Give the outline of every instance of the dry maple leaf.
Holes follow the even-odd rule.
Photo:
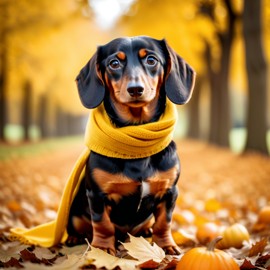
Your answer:
[[[60,249],[60,251],[62,254],[69,255],[73,254],[80,255],[84,254],[87,250],[89,246],[89,245],[84,244],[86,245],[77,245],[72,247],[64,246]]]
[[[152,260],[159,263],[165,258],[165,253],[163,249],[162,249],[154,243],[152,245],[146,240],[142,237],[135,237],[131,235],[129,235],[130,239],[130,243],[122,243],[122,244],[127,251],[129,255],[138,260],[141,262],[145,262],[151,260]]]
[[[152,260],[148,260],[150,261],[147,261],[138,265],[141,269],[156,269],[160,264]]]
[[[261,254],[262,254],[266,246],[267,246],[268,240],[267,238],[264,238],[252,245],[251,250],[250,248],[248,256],[251,257]]]
[[[12,258],[16,259],[20,259],[20,252],[28,247],[29,246],[24,245],[19,242],[11,242],[2,245],[0,251],[0,261],[4,262],[3,263],[7,262]]]
[[[179,261],[179,259],[172,259],[169,263],[164,266],[164,270],[171,269],[175,269]]]
[[[44,259],[50,260],[51,259],[55,258],[56,254],[53,254],[48,248],[38,247],[38,246],[31,252],[34,253],[37,258],[41,260]]]
[[[91,250],[87,252],[86,258],[88,259],[90,263],[94,265],[98,268],[104,267],[109,270],[113,269],[117,267],[124,270],[133,270],[139,265],[143,265],[144,263],[152,261],[152,262],[159,263],[165,258],[165,254],[163,250],[159,247],[156,244],[152,245],[146,240],[142,237],[139,238],[129,235],[130,239],[130,243],[122,243],[124,247],[127,251],[129,255],[136,259],[124,259],[120,258],[110,255],[102,250],[91,246]]]
[[[270,267],[270,254],[266,254],[268,255],[260,256],[256,262],[256,265],[261,266],[262,266],[266,269],[269,269]]]
[[[23,263],[23,266],[28,270],[69,270],[80,269],[80,268],[83,264],[84,260],[82,260],[82,256],[80,256],[73,254],[66,257],[68,258],[60,262],[62,263],[56,263],[50,266],[46,266],[43,264],[30,263],[30,262]]]
[[[240,268],[242,270],[252,269],[256,269],[255,265],[254,265],[248,260],[246,258]]]
[[[113,256],[107,253],[100,249],[91,246],[91,250],[87,252],[86,257],[88,261],[88,263],[92,264],[99,268],[105,267],[106,269],[111,270],[117,267],[117,266],[124,270],[134,270],[136,267],[140,262],[136,260],[128,259],[124,259]]]

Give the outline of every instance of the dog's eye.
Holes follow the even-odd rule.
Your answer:
[[[156,65],[158,61],[154,56],[151,55],[147,57],[146,60],[147,65],[151,66],[155,66]]]
[[[120,64],[119,60],[115,59],[111,60],[109,63],[109,67],[112,69],[116,69],[120,68]]]

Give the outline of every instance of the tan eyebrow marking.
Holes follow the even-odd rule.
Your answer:
[[[139,52],[139,56],[140,58],[144,58],[147,54],[147,50],[145,49],[140,49]]]
[[[123,52],[121,51],[117,53],[117,57],[121,60],[125,60],[126,56],[127,55]]]

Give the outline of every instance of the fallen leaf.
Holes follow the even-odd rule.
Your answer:
[[[14,269],[12,270],[24,267],[20,264],[19,260],[15,259],[16,258],[11,258],[9,261],[3,264],[3,268],[5,269],[9,268],[10,269]]]
[[[25,249],[21,251],[21,257],[23,260],[24,261],[29,261],[33,263],[40,263],[41,260],[36,257],[34,253],[27,249]]]
[[[129,255],[138,260],[141,262],[152,260],[159,263],[165,258],[165,252],[158,246],[154,243],[152,245],[142,237],[135,237],[131,235],[129,235],[130,239],[130,243],[122,243],[122,244],[127,251]]]
[[[28,262],[24,262],[26,263],[23,263],[24,268],[28,270],[42,270],[49,269],[47,268],[49,267],[41,264],[40,264]],[[53,265],[52,267],[49,268],[50,269],[55,269]]]
[[[31,263],[29,262],[23,263],[23,266],[28,270],[44,270],[48,269],[53,270],[71,270],[78,269],[82,266],[84,261],[82,256],[74,255],[70,255],[66,257],[68,258],[59,263],[56,263],[50,266],[48,266],[41,264]]]
[[[268,226],[267,224],[255,223],[252,228],[253,233],[254,232],[258,232],[256,233],[264,231]]]
[[[91,246],[91,250],[87,252],[86,257],[89,263],[94,265],[98,268],[100,268],[104,267],[109,270],[111,270],[117,267],[117,266],[124,270],[134,270],[135,268],[140,262],[136,260],[128,259],[124,259],[113,256],[107,253],[100,249]]]
[[[88,245],[84,244],[86,245],[79,245],[71,247],[63,246],[60,250],[61,253],[67,255],[73,254],[80,255],[84,254],[84,252],[88,249]]]
[[[11,258],[18,259],[20,258],[20,252],[28,247],[28,246],[21,244],[18,242],[11,242],[2,245],[0,251],[0,261],[4,262],[2,263],[8,262]]]
[[[180,260],[174,259],[173,259],[165,266],[164,270],[175,269],[179,261]]]
[[[21,204],[20,204],[16,201],[14,200],[12,200],[6,203],[8,204],[6,205],[9,210],[13,212],[16,212],[21,210],[22,209]]]
[[[268,240],[267,238],[264,238],[252,245],[251,250],[250,248],[248,256],[251,257],[261,254],[262,254],[266,246],[267,246]]]
[[[257,261],[256,264],[262,266],[266,268],[270,267],[270,254],[268,254],[264,256],[260,256]]]
[[[51,259],[55,258],[56,255],[52,253],[49,249],[41,247],[35,247],[34,251],[33,252],[37,258],[41,260],[44,259],[50,260]]]
[[[248,260],[246,258],[240,268],[242,270],[256,269],[255,265],[254,265]]]
[[[147,261],[138,265],[141,269],[156,269],[160,264],[152,260],[148,260],[150,261]]]
[[[63,270],[76,269],[83,265],[83,264],[85,261],[85,257],[80,256],[75,254],[70,254],[72,255],[67,255],[67,259],[63,261],[60,263],[55,264],[53,270]]]
[[[219,201],[214,198],[210,198],[212,199],[208,199],[205,203],[205,210],[209,212],[216,212],[221,209],[221,205]]]

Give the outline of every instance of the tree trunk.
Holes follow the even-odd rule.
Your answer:
[[[2,45],[0,64],[0,141],[3,140],[5,140],[4,130],[6,125],[7,119],[7,98],[6,94],[7,90],[7,82],[6,84],[7,74],[6,70],[7,66],[6,64],[7,60],[7,56],[6,53],[4,49],[5,45],[2,43],[3,47]]]
[[[199,139],[200,137],[199,118],[199,106],[200,96],[200,92],[202,85],[202,79],[198,77],[197,76],[195,88],[191,99],[188,105],[187,106],[188,110],[188,114],[189,122],[188,120],[189,125],[188,130],[188,137],[196,139]]]
[[[22,118],[22,122],[24,133],[24,139],[25,141],[29,141],[30,139],[29,130],[30,130],[32,111],[32,87],[30,82],[28,81],[27,81],[24,86],[23,93]]]
[[[229,134],[231,126],[230,123],[230,114],[229,91],[229,72],[231,51],[235,30],[235,24],[237,19],[237,15],[233,12],[231,1],[229,0],[223,0],[224,4],[226,7],[228,14],[228,22],[226,32],[220,32],[217,30],[216,34],[220,41],[221,53],[219,68],[217,71],[214,71],[212,67],[211,50],[210,45],[206,42],[206,48],[205,52],[206,62],[207,66],[210,85],[210,91],[211,95],[210,100],[211,105],[210,112],[210,128],[209,141],[216,144],[223,146],[229,146]],[[207,12],[211,15],[214,9],[212,8]],[[215,16],[210,16],[214,23],[216,23],[214,17]]]
[[[268,153],[266,140],[267,124],[267,66],[262,41],[262,20],[261,16],[262,12],[261,8],[262,2],[261,0],[244,0],[243,28],[245,45],[246,66],[248,82],[248,94],[249,100],[248,104],[247,127],[247,140],[245,150],[255,150],[266,154]]]
[[[230,114],[229,91],[229,70],[231,51],[233,39],[234,23],[232,23],[229,27],[227,34],[223,36],[223,40],[221,44],[222,46],[221,66],[217,77],[215,81],[215,91],[218,91],[218,112],[219,120],[218,118],[217,142],[219,145],[229,147],[229,134],[231,126],[230,121]]]
[[[56,132],[57,136],[67,136],[68,134],[68,114],[65,112],[63,110],[59,105],[57,108],[56,114],[57,122],[56,120],[57,125],[56,130],[57,130]]]
[[[216,75],[212,68],[211,50],[210,46],[208,42],[205,42],[205,58],[209,83],[210,89],[210,126],[209,137],[209,141],[217,144],[218,142],[219,114],[218,115],[219,109],[219,91],[216,87]]]
[[[45,94],[40,97],[39,113],[38,111],[39,119],[39,125],[41,138],[45,138],[49,137],[50,133],[49,131],[48,120],[48,99],[46,95]]]
[[[7,119],[7,72],[8,68],[7,49],[8,48],[7,43],[7,31],[5,23],[3,23],[7,20],[1,20],[0,31],[0,141],[5,139],[4,130],[6,125]],[[7,13],[7,3],[3,2],[0,9],[0,17],[6,19]]]

